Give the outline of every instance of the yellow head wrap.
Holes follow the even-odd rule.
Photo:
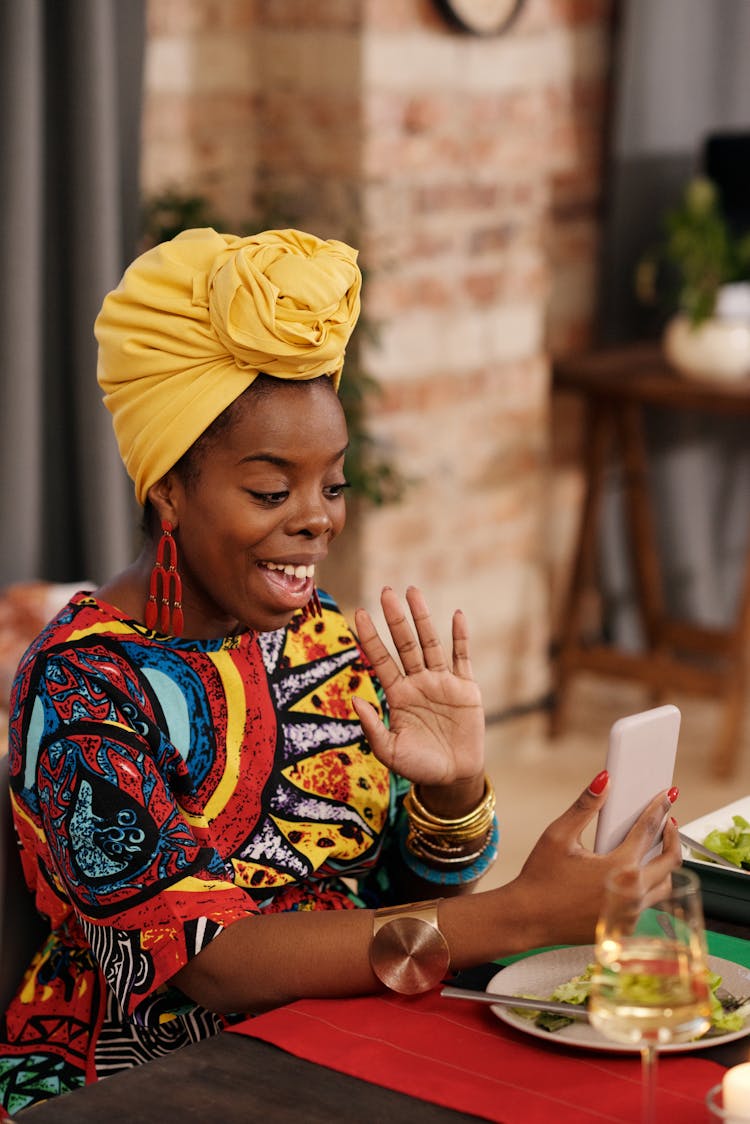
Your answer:
[[[126,271],[118,288],[107,294],[95,324],[99,353],[97,377],[110,410],[120,453],[142,505],[150,487],[169,470],[220,413],[249,386],[260,372],[287,379],[309,379],[327,373],[338,388],[346,346],[359,314],[361,280],[356,251],[342,242],[322,239],[296,230],[273,230],[242,238],[208,229],[189,230],[141,255]]]

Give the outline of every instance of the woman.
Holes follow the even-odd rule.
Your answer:
[[[497,853],[494,795],[484,775],[483,716],[463,615],[453,615],[451,660],[445,657],[420,591],[406,591],[411,622],[393,590],[384,589],[381,604],[400,667],[364,610],[356,612],[357,641],[329,597],[315,590],[315,571],[344,523],[346,424],[336,392],[348,338],[359,312],[360,277],[353,249],[296,231],[273,231],[243,239],[203,230],[186,232],[135,261],[98,316],[99,376],[123,458],[144,509],[145,545],[135,563],[94,592],[77,594],[30,648],[19,667],[12,699],[10,757],[14,810],[27,879],[52,930],[8,1012],[0,1052],[0,1100],[13,1111],[218,1031],[235,1014],[259,1012],[301,997],[356,995],[384,986],[407,992],[433,987],[448,972],[539,944],[590,941],[606,874],[615,864],[637,864],[650,846],[676,793],[659,793],[618,850],[595,857],[580,845],[580,834],[604,801],[607,777],[602,773],[541,837],[517,879],[499,889],[467,895]],[[680,860],[675,827],[667,823],[664,852],[642,869],[646,896]]]

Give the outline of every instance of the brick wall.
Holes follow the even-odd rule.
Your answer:
[[[348,607],[360,602],[375,610],[381,584],[423,586],[447,637],[450,611],[460,605],[469,616],[476,668],[490,714],[539,700],[548,690],[548,649],[560,590],[564,584],[581,488],[575,456],[576,414],[570,403],[550,402],[549,354],[585,345],[589,338],[594,300],[609,49],[610,0],[529,0],[508,34],[485,38],[461,34],[448,25],[430,0],[333,0],[323,6],[288,0],[150,0],[143,172],[147,192],[173,184],[207,193],[221,213],[237,223],[261,213],[359,244],[366,273],[365,316],[375,331],[374,342],[361,341],[363,363],[382,383],[383,398],[373,404],[371,427],[412,483],[404,503],[380,509],[358,507],[324,578]]]

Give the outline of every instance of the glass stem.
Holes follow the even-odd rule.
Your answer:
[[[657,1073],[657,1049],[653,1043],[646,1043],[641,1047],[642,1073],[642,1124],[656,1124],[656,1095]]]

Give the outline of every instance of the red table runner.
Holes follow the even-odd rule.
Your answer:
[[[504,1124],[590,1124],[608,1122],[631,1124],[640,1117],[641,1083],[640,1058],[538,1043],[500,1022],[490,1010],[477,1004],[441,998],[437,990],[410,999],[392,994],[337,1000],[303,1000],[232,1026],[232,1031],[260,1038],[302,1058],[421,1099]],[[688,1124],[704,1124],[706,1091],[721,1081],[723,1067],[694,1052],[660,1055],[657,1104],[661,1119]]]

